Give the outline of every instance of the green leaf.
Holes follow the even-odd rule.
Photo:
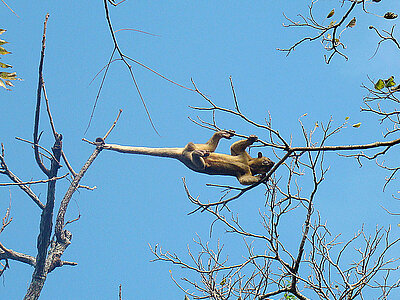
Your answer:
[[[12,68],[12,66],[7,64],[3,63],[0,62],[0,67],[3,68]]]
[[[7,80],[5,80],[5,83],[7,86],[14,87],[14,86],[11,81]]]
[[[0,39],[0,45],[2,45],[8,43],[7,41],[3,40]]]
[[[4,33],[5,32],[7,31],[4,29],[0,29],[0,34]]]
[[[334,40],[334,44],[335,46],[339,45],[340,41],[338,38],[335,38]]]
[[[391,92],[396,92],[400,91],[400,85],[397,86],[391,89],[393,91]]]
[[[386,89],[387,88],[389,88],[396,85],[396,83],[394,81],[394,76],[391,76],[391,77],[384,81]]]
[[[222,286],[226,283],[226,278],[223,278],[220,283],[221,287]]]
[[[361,122],[358,123],[354,124],[353,123],[352,127],[357,128],[359,128],[361,126]]]
[[[4,82],[0,79],[0,87],[2,87],[6,89],[7,90],[11,90],[7,88]]]
[[[13,73],[7,72],[0,72],[0,78],[4,79],[13,80],[21,80],[21,79],[16,77],[16,72],[11,72]]]
[[[349,117],[345,117],[346,122],[348,119],[349,121]]]
[[[0,47],[0,54],[4,55],[5,54],[9,54],[12,52],[9,52],[2,47]]]
[[[285,300],[296,300],[299,299],[295,296],[291,294],[285,293],[284,296]]]
[[[327,18],[331,18],[334,14],[335,12],[334,7],[329,13],[327,16]]]
[[[398,15],[392,12],[387,12],[384,16],[385,19],[395,19],[399,16]]]
[[[356,18],[354,17],[347,25],[346,27],[350,27],[351,28],[355,27],[356,23]]]
[[[385,86],[385,84],[383,80],[381,79],[379,79],[375,84],[375,86],[374,84],[375,89],[380,90],[384,88]]]

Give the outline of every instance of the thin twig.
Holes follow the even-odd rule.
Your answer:
[[[133,31],[146,34],[149,35],[159,37],[160,35],[155,34],[140,30],[136,29],[126,28],[122,29],[119,29],[114,31],[114,33],[116,33],[122,31]]]
[[[73,169],[68,160],[64,152],[64,150],[62,150],[62,157],[68,169],[71,173],[74,178],[76,175],[76,173]]]
[[[5,4],[8,9],[16,16],[19,18],[19,17],[11,7],[3,0],[1,0],[3,4]]]
[[[27,185],[43,183],[48,183],[46,182],[54,181],[65,178],[65,177],[69,175],[69,173],[66,173],[65,175],[57,177],[55,177],[43,180],[30,181],[24,182],[5,183],[0,183],[0,186],[12,186]]]
[[[44,151],[49,154],[50,157],[45,156],[51,160],[52,159],[56,160],[55,159],[54,155],[50,151],[43,147],[38,144],[36,144],[36,146]],[[33,147],[34,149],[35,143],[25,139],[18,137],[16,137],[14,138],[20,141],[28,143],[34,146]]]
[[[22,181],[14,174],[9,169],[5,161],[4,156],[4,147],[2,143],[2,155],[0,155],[1,169],[1,173],[2,173],[8,176],[13,182],[17,183],[21,183]],[[41,202],[36,194],[31,190],[29,186],[25,185],[18,185],[41,209],[44,209],[45,205]]]
[[[60,204],[60,207],[57,215],[55,227],[55,234],[57,241],[62,242],[68,239],[66,233],[63,229],[65,225],[65,215],[69,204],[72,197],[75,192],[80,186],[80,182],[86,172],[91,165],[100,153],[102,150],[102,146],[106,137],[110,134],[119,118],[123,110],[119,110],[118,114],[115,121],[113,123],[110,128],[105,135],[103,139],[103,143],[99,142],[100,143],[92,143],[97,146],[91,155],[81,169],[76,175],[71,183]]]
[[[116,125],[116,123],[117,123],[122,112],[122,108],[121,110],[120,108],[117,116],[112,125],[105,135],[104,134],[103,140],[105,140],[109,135],[112,131]]]
[[[139,96],[145,110],[150,123],[154,131],[159,135],[159,134],[151,118],[150,113],[145,102],[143,97],[141,93],[135,77],[133,73],[132,66],[128,64],[124,57],[124,56],[118,45],[117,39],[116,39],[111,21],[109,13],[108,5],[108,1],[104,0],[104,5],[106,16],[106,18],[112,38],[114,44],[114,48],[113,52],[117,51],[121,58],[127,66],[134,84]]]
[[[100,93],[104,84],[106,77],[107,74],[110,66],[113,61],[114,60],[112,60],[116,50],[116,47],[114,47],[108,63],[107,64],[105,68],[105,71],[101,81],[100,86],[97,93],[93,107],[91,113],[87,127],[85,130],[84,134],[86,134],[91,124],[97,104],[99,99]],[[96,75],[95,78],[97,75],[96,73]]]
[[[44,80],[42,80],[42,87],[45,100],[47,113],[48,115],[49,121],[53,134],[54,138],[57,138],[58,133],[57,132],[55,128],[54,121],[53,123],[53,118],[51,114],[49,102],[47,95],[46,89],[45,86]]]

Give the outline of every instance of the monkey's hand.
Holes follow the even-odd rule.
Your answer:
[[[255,177],[256,177],[260,180],[258,181],[262,181],[266,176],[266,175],[264,172],[263,174],[255,175]],[[264,183],[263,181],[263,184],[267,185],[267,184],[266,180]]]
[[[222,138],[230,139],[234,136],[235,132],[234,130],[223,130],[216,133]]]
[[[252,144],[257,141],[258,141],[258,137],[255,135],[251,135],[248,137],[248,141]]]

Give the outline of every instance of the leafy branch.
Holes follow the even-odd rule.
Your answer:
[[[12,82],[11,81],[17,80],[21,80],[22,79],[18,78],[16,72],[11,72],[1,71],[0,74],[0,86],[4,88],[9,91],[11,90],[7,87],[12,87],[14,86]],[[0,39],[0,55],[4,55],[11,54],[11,52],[7,51],[3,46],[3,45],[8,43],[8,42],[2,39]],[[12,68],[12,65],[6,63],[0,62],[0,68],[6,69],[11,68]],[[4,29],[0,29],[0,35],[2,34],[7,31]]]

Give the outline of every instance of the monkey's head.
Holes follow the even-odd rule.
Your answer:
[[[263,156],[261,152],[258,152],[258,156],[257,158],[253,158],[249,163],[250,168],[253,175],[258,174],[263,174],[267,173],[273,166],[274,164],[273,160],[272,162],[269,158]]]

